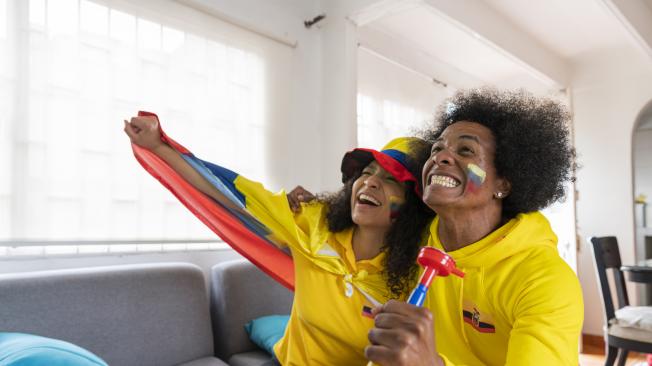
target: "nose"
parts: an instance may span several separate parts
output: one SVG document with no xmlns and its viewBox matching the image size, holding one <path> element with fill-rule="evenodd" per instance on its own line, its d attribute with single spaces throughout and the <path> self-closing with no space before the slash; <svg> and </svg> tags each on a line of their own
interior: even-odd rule
<svg viewBox="0 0 652 366">
<path fill-rule="evenodd" d="M 370 175 L 364 180 L 364 184 L 366 187 L 373 188 L 379 188 L 379 178 L 377 175 L 373 174 L 371 175 Z"/>
<path fill-rule="evenodd" d="M 451 165 L 453 162 L 453 156 L 451 155 L 447 149 L 442 149 L 442 150 L 436 153 L 431 156 L 432 161 L 437 165 Z"/>
</svg>

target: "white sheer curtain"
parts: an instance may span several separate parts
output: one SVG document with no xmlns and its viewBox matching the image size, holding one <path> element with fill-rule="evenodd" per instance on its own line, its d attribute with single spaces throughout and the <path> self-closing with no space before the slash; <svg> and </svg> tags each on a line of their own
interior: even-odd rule
<svg viewBox="0 0 652 366">
<path fill-rule="evenodd" d="M 432 121 L 436 109 L 449 93 L 444 87 L 426 78 L 379 57 L 363 48 L 359 48 L 358 55 L 358 98 L 357 102 L 358 146 L 379 149 L 391 139 L 402 136 L 408 136 Z"/>
<path fill-rule="evenodd" d="M 271 102 L 267 72 L 289 73 L 285 61 L 291 49 L 170 1 L 0 0 L 0 226 L 0 239 L 78 240 L 196 239 L 216 238 L 135 162 L 121 122 L 143 108 L 158 113 L 167 131 L 199 156 L 217 162 L 257 180 L 266 180 L 262 156 L 265 148 L 266 106 Z M 110 251 L 105 245 L 85 250 Z"/>
<path fill-rule="evenodd" d="M 390 140 L 396 137 L 407 136 L 411 135 L 413 131 L 421 127 L 425 121 L 432 119 L 432 115 L 428 115 L 425 111 L 419 110 L 407 103 L 403 103 L 362 94 L 358 94 L 357 100 L 358 126 L 358 146 L 379 149 L 383 146 Z"/>
</svg>

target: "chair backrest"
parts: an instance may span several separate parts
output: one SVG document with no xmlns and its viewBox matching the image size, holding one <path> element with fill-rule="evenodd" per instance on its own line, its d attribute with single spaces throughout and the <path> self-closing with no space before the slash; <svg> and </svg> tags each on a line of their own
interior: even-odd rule
<svg viewBox="0 0 652 366">
<path fill-rule="evenodd" d="M 618 301 L 618 309 L 629 305 L 628 295 L 623 274 L 621 270 L 621 259 L 618 244 L 616 237 L 609 236 L 607 237 L 592 237 L 588 240 L 591 242 L 594 255 L 594 261 L 602 297 L 607 324 L 609 320 L 615 318 L 615 310 L 610 287 L 607 276 L 607 269 L 613 269 L 613 275 Z"/>
</svg>

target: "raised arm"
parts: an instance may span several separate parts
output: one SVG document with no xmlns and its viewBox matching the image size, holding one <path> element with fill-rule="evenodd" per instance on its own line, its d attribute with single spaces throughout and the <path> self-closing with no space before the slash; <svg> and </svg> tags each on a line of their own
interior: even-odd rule
<svg viewBox="0 0 652 366">
<path fill-rule="evenodd" d="M 241 219 L 251 216 L 273 233 L 279 246 L 286 246 L 301 247 L 303 251 L 311 248 L 312 227 L 324 224 L 322 212 L 322 205 L 316 205 L 310 209 L 310 213 L 295 214 L 290 207 L 290 200 L 283 191 L 276 193 L 267 190 L 262 184 L 249 180 L 234 172 L 206 161 L 200 160 L 190 154 L 186 156 L 162 140 L 162 134 L 157 117 L 139 116 L 125 122 L 124 130 L 134 144 L 151 151 L 163 160 L 184 179 L 200 191 L 231 209 L 243 213 Z M 215 177 L 224 187 L 227 191 L 223 193 L 210 179 Z M 233 193 L 233 197 L 229 198 L 227 193 Z M 194 163 L 200 165 L 199 169 Z"/>
<path fill-rule="evenodd" d="M 157 119 L 150 116 L 144 116 L 140 117 L 132 117 L 130 121 L 124 121 L 124 131 L 133 143 L 149 150 L 161 158 L 173 169 L 187 181 L 200 191 L 210 197 L 230 206 L 230 208 L 240 210 L 240 208 L 234 205 L 229 205 L 230 201 L 227 197 L 211 184 L 200 174 L 175 150 L 170 146 L 161 140 L 161 135 Z"/>
</svg>

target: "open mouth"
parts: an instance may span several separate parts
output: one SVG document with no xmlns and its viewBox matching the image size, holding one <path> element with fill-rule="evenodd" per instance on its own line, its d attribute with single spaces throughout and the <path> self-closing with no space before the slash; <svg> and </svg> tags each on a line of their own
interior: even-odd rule
<svg viewBox="0 0 652 366">
<path fill-rule="evenodd" d="M 358 197 L 358 203 L 368 205 L 377 206 L 381 206 L 381 202 L 376 199 L 373 197 L 364 193 L 361 193 Z"/>
<path fill-rule="evenodd" d="M 449 176 L 439 175 L 432 175 L 429 179 L 429 185 L 437 185 L 442 186 L 448 188 L 454 188 L 460 185 L 461 184 L 458 180 L 454 178 Z"/>
</svg>

